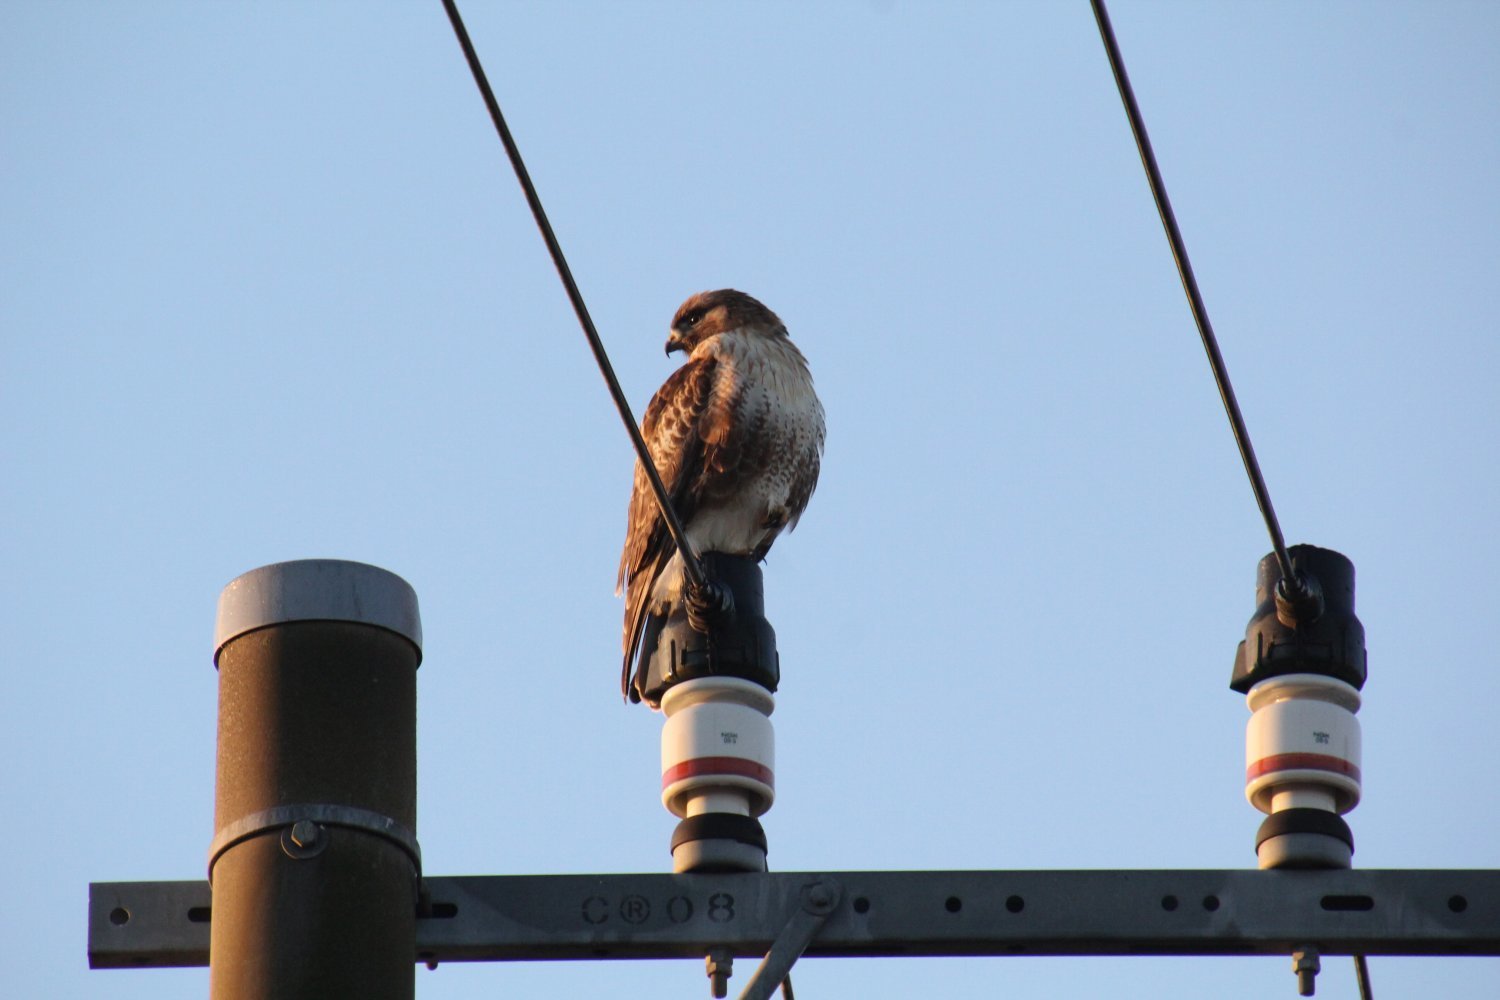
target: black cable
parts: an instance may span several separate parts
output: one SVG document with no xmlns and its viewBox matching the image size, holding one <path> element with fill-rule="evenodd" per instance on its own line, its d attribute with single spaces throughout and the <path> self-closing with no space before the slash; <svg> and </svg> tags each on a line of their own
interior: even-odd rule
<svg viewBox="0 0 1500 1000">
<path fill-rule="evenodd" d="M 1090 0 L 1096 20 L 1165 231 L 1248 476 L 1271 539 L 1288 597 L 1294 599 L 1308 594 L 1303 581 L 1295 572 L 1221 354 L 1139 109 L 1123 62 L 1103 0 Z"/>
<path fill-rule="evenodd" d="M 1372 1000 L 1372 993 L 1366 956 L 1357 953 L 1354 957 L 1356 979 L 1361 1000 Z"/>
<path fill-rule="evenodd" d="M 519 181 L 540 231 L 633 445 L 640 463 L 645 470 L 668 531 L 681 555 L 689 582 L 694 589 L 703 590 L 707 582 L 698 554 L 694 549 L 676 512 L 623 392 L 526 168 L 456 6 L 455 0 L 443 0 L 443 4 L 468 64 Z"/>
</svg>

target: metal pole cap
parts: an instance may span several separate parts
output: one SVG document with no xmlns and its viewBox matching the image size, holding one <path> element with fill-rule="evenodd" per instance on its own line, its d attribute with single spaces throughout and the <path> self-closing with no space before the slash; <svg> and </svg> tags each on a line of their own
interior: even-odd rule
<svg viewBox="0 0 1500 1000">
<path fill-rule="evenodd" d="M 231 581 L 221 592 L 216 619 L 214 663 L 217 668 L 220 653 L 230 641 L 249 632 L 274 625 L 299 621 L 340 621 L 367 624 L 387 629 L 407 639 L 415 646 L 420 663 L 422 638 L 417 596 L 412 587 L 398 575 L 370 564 L 334 559 L 307 559 L 272 564 L 249 571 Z"/>
</svg>

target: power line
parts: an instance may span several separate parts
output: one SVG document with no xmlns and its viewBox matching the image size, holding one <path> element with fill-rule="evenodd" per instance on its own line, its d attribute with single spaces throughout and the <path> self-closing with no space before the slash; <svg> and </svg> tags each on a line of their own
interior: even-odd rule
<svg viewBox="0 0 1500 1000">
<path fill-rule="evenodd" d="M 1296 574 L 1223 359 L 1217 343 L 1167 191 L 1105 7 L 1104 0 L 1090 1 L 1114 76 L 1165 231 L 1249 479 L 1270 536 L 1282 578 L 1278 586 L 1282 596 L 1295 604 L 1315 598 L 1305 581 Z M 1370 1000 L 1372 994 L 1365 955 L 1357 953 L 1354 958 L 1357 985 L 1362 1000 Z"/>
<path fill-rule="evenodd" d="M 1361 1000 L 1372 1000 L 1372 993 L 1366 956 L 1362 954 L 1353 955 L 1355 965 L 1357 986 Z"/>
<path fill-rule="evenodd" d="M 1167 193 L 1142 116 L 1134 95 L 1103 0 L 1091 0 L 1092 7 L 1114 76 L 1165 231 L 1247 473 L 1270 537 L 1281 573 L 1284 596 L 1295 601 L 1308 595 L 1303 580 L 1296 574 L 1243 418 L 1240 410 Z"/>
<path fill-rule="evenodd" d="M 631 410 L 547 216 L 460 15 L 454 0 L 443 0 L 443 4 L 470 69 L 506 151 L 541 234 L 636 452 L 639 462 L 645 471 L 668 531 L 681 556 L 691 587 L 702 592 L 707 585 L 699 556 L 694 549 L 676 512 Z"/>
</svg>

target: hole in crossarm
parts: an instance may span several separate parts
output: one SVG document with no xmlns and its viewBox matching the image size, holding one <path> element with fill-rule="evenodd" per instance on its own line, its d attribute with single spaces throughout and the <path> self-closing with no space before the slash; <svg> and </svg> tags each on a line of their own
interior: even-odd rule
<svg viewBox="0 0 1500 1000">
<path fill-rule="evenodd" d="M 1216 911 L 1221 905 L 1219 898 L 1215 895 L 1210 894 L 1203 898 L 1202 903 L 1204 909 L 1211 912 Z"/>
<path fill-rule="evenodd" d="M 859 896 L 854 899 L 852 905 L 855 912 L 862 914 L 868 912 L 870 908 L 870 901 L 867 897 Z"/>
<path fill-rule="evenodd" d="M 1448 899 L 1447 904 L 1451 912 L 1458 913 L 1462 913 L 1467 909 L 1468 903 L 1466 897 L 1462 895 L 1455 894 Z"/>
<path fill-rule="evenodd" d="M 1012 895 L 1007 898 L 1005 905 L 1008 912 L 1015 914 L 1021 913 L 1025 906 L 1025 902 L 1022 896 L 1016 895 Z"/>
<path fill-rule="evenodd" d="M 1174 911 L 1179 907 L 1179 899 L 1174 895 L 1169 894 L 1161 897 L 1161 905 L 1162 909 L 1169 912 Z"/>
<path fill-rule="evenodd" d="M 196 923 L 209 923 L 211 920 L 211 907 L 203 907 L 190 907 L 186 915 L 189 922 Z"/>
<path fill-rule="evenodd" d="M 421 914 L 424 919 L 453 919 L 457 916 L 458 908 L 456 904 L 449 902 L 435 902 L 430 905 L 429 911 Z"/>
<path fill-rule="evenodd" d="M 109 919 L 111 923 L 117 926 L 123 926 L 130 920 L 131 916 L 129 910 L 123 907 L 117 907 L 112 909 L 109 915 Z"/>
<path fill-rule="evenodd" d="M 1359 912 L 1372 910 L 1374 906 L 1374 901 L 1372 897 L 1365 895 L 1325 895 L 1320 901 L 1322 909 L 1327 911 L 1346 912 Z"/>
<path fill-rule="evenodd" d="M 954 896 L 949 896 L 945 902 L 945 909 L 950 913 L 957 913 L 961 911 L 963 904 L 961 898 Z"/>
</svg>

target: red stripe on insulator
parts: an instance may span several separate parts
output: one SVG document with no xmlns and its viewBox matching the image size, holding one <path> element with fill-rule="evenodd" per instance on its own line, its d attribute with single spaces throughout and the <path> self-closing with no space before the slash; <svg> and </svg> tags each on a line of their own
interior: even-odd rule
<svg viewBox="0 0 1500 1000">
<path fill-rule="evenodd" d="M 1262 758 L 1251 763 L 1246 770 L 1247 782 L 1267 774 L 1289 770 L 1320 770 L 1347 775 L 1357 782 L 1362 780 L 1359 768 L 1350 761 L 1330 755 L 1303 752 L 1278 754 Z"/>
<path fill-rule="evenodd" d="M 774 776 L 772 770 L 754 761 L 736 757 L 715 756 L 691 759 L 674 765 L 663 772 L 662 785 L 664 789 L 677 782 L 688 778 L 708 776 L 734 776 L 751 778 L 774 788 Z"/>
</svg>

